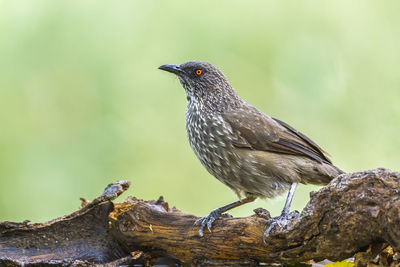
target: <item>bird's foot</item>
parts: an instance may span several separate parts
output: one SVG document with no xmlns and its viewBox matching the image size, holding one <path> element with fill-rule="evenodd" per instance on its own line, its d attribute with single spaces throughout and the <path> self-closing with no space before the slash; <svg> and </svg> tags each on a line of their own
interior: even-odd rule
<svg viewBox="0 0 400 267">
<path fill-rule="evenodd" d="M 298 211 L 293 211 L 289 213 L 284 213 L 277 217 L 272 218 L 267 220 L 268 227 L 264 233 L 263 238 L 264 243 L 267 236 L 268 237 L 272 229 L 274 229 L 275 226 L 284 227 L 289 224 L 290 221 L 298 215 Z"/>
<path fill-rule="evenodd" d="M 228 213 L 223 213 L 223 215 L 219 209 L 214 209 L 216 210 L 213 210 L 206 216 L 199 219 L 195 221 L 194 225 L 196 226 L 200 225 L 199 234 L 200 237 L 204 236 L 203 235 L 203 230 L 206 225 L 210 233 L 211 231 L 212 225 L 215 220 L 221 217 L 231 217 L 233 216 Z"/>
</svg>

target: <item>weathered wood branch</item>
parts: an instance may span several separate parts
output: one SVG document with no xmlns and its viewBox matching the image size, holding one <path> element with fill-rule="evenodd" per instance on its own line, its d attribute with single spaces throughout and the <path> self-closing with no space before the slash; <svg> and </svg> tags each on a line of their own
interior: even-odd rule
<svg viewBox="0 0 400 267">
<path fill-rule="evenodd" d="M 11 266 L 17 266 L 22 263 L 29 264 L 37 263 L 58 264 L 65 263 L 86 266 L 97 263 L 107 263 L 111 265 L 140 263 L 151 264 L 159 257 L 165 257 L 187 263 L 191 263 L 227 265 L 232 264 L 285 263 L 329 259 L 335 261 L 351 257 L 368 249 L 370 257 L 374 257 L 389 244 L 397 252 L 400 248 L 400 173 L 382 169 L 341 175 L 317 192 L 312 193 L 310 201 L 301 213 L 296 215 L 287 226 L 275 228 L 263 244 L 262 238 L 269 213 L 261 209 L 256 210 L 256 214 L 245 218 L 223 218 L 214 222 L 212 234 L 206 231 L 204 237 L 198 237 L 198 228 L 192 225 L 199 217 L 171 208 L 161 198 L 157 201 L 142 201 L 130 196 L 123 202 L 114 204 L 110 201 L 128 187 L 128 182 L 121 182 L 110 185 L 102 195 L 73 214 L 42 224 L 12 223 L 6 222 L 0 223 L 0 264 L 7 263 Z"/>
</svg>

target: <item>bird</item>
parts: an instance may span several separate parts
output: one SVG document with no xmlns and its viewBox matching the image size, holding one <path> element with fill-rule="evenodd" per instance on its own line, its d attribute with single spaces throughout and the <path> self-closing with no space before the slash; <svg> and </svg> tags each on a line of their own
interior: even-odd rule
<svg viewBox="0 0 400 267">
<path fill-rule="evenodd" d="M 195 225 L 200 227 L 198 232 L 199 236 L 203 236 L 203 231 L 206 225 L 210 233 L 214 221 L 219 218 L 225 216 L 227 211 L 259 198 L 263 199 L 275 197 L 289 191 L 281 215 L 266 221 L 269 225 L 264 234 L 264 241 L 276 225 L 285 225 L 291 217 L 290 208 L 296 187 L 300 183 L 304 184 L 327 185 L 332 179 L 345 172 L 333 165 L 327 153 L 309 138 L 288 124 L 278 119 L 271 117 L 245 101 L 236 92 L 222 71 L 211 63 L 199 61 L 190 61 L 179 65 L 171 64 L 161 65 L 159 69 L 175 74 L 178 78 L 185 91 L 187 100 L 185 122 L 188 141 L 195 154 L 207 171 L 221 182 L 233 190 L 239 200 L 213 210 L 206 216 L 196 221 Z"/>
</svg>

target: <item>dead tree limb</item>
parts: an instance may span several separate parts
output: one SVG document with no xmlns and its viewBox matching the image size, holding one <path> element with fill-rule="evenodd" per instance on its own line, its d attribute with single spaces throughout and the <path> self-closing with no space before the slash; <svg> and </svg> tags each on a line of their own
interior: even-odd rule
<svg viewBox="0 0 400 267">
<path fill-rule="evenodd" d="M 73 263 L 82 267 L 97 263 L 122 264 L 152 264 L 156 258 L 165 257 L 187 263 L 212 264 L 227 265 L 232 264 L 285 263 L 329 259 L 335 261 L 346 259 L 368 249 L 373 258 L 389 244 L 397 252 L 400 248 L 400 173 L 384 169 L 345 174 L 334 179 L 330 184 L 311 194 L 311 199 L 302 212 L 294 217 L 289 224 L 282 228 L 276 227 L 263 244 L 262 236 L 267 226 L 266 221 L 269 215 L 267 211 L 258 209 L 255 215 L 244 218 L 225 218 L 215 221 L 212 234 L 206 231 L 204 237 L 198 237 L 198 228 L 192 225 L 199 217 L 171 208 L 161 198 L 157 201 L 142 201 L 130 196 L 123 202 L 114 204 L 110 201 L 127 188 L 128 182 L 115 183 L 109 186 L 104 194 L 73 214 L 42 224 L 12 223 L 6 222 L 0 223 L 0 263 L 7 263 L 16 266 L 21 263 Z"/>
</svg>

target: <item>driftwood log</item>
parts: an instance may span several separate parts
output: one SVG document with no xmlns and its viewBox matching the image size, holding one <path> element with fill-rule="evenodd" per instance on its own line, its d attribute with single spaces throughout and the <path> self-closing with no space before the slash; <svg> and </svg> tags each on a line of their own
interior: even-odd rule
<svg viewBox="0 0 400 267">
<path fill-rule="evenodd" d="M 82 208 L 71 214 L 49 222 L 36 224 L 4 222 L 0 223 L 0 266 L 46 266 L 59 265 L 92 266 L 99 264 L 111 266 L 140 264 L 151 265 L 157 262 L 165 264 L 234 265 L 257 265 L 261 263 L 289 263 L 302 262 L 310 260 L 319 261 L 326 259 L 337 261 L 356 256 L 356 264 L 361 267 L 371 263 L 392 266 L 399 264 L 400 236 L 400 173 L 384 169 L 342 174 L 317 192 L 311 193 L 309 202 L 301 213 L 294 216 L 288 225 L 274 228 L 264 243 L 262 237 L 267 226 L 266 221 L 269 217 L 268 210 L 256 209 L 253 216 L 242 218 L 224 218 L 215 220 L 212 233 L 205 231 L 204 237 L 198 237 L 198 228 L 192 225 L 198 217 L 172 208 L 161 198 L 156 201 L 145 201 L 130 197 L 121 203 L 111 203 L 114 199 L 129 187 L 129 182 L 118 182 L 109 185 L 101 196 L 90 202 L 83 200 Z M 379 255 L 387 255 L 380 259 Z"/>
</svg>

